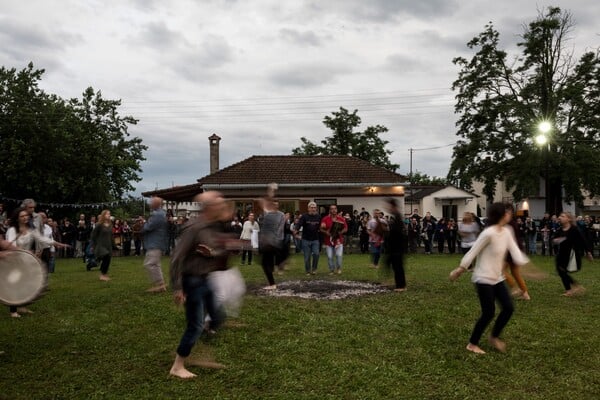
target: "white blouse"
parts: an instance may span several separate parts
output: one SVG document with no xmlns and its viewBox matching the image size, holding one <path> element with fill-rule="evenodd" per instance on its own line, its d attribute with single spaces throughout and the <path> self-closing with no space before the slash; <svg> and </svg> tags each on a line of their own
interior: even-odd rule
<svg viewBox="0 0 600 400">
<path fill-rule="evenodd" d="M 37 250 L 53 246 L 54 240 L 43 236 L 36 230 L 29 229 L 26 233 L 21 234 L 17 234 L 15 227 L 10 227 L 6 234 L 6 240 L 20 249 L 27 250 Z M 33 247 L 35 244 L 35 248 Z"/>
</svg>

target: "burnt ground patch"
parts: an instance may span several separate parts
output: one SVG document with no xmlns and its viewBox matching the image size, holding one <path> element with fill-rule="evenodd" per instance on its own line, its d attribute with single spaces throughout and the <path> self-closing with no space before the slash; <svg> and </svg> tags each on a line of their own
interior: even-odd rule
<svg viewBox="0 0 600 400">
<path fill-rule="evenodd" d="M 276 290 L 264 290 L 263 287 L 248 287 L 249 292 L 259 296 L 278 297 L 295 297 L 308 299 L 327 300 L 334 300 L 373 294 L 391 292 L 390 288 L 378 283 L 343 280 L 293 280 L 278 282 Z"/>
</svg>

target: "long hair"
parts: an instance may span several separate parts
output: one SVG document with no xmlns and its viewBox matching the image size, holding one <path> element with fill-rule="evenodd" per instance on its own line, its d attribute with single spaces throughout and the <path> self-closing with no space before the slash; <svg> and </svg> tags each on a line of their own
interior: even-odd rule
<svg viewBox="0 0 600 400">
<path fill-rule="evenodd" d="M 561 213 L 567 217 L 567 218 L 571 226 L 576 226 L 576 219 L 574 215 L 570 212 L 566 211 Z"/>
<path fill-rule="evenodd" d="M 110 210 L 105 209 L 104 211 L 103 209 L 98 218 L 97 224 L 98 223 L 99 224 L 107 225 L 111 225 L 110 215 L 109 217 L 108 215 L 110 212 Z"/>
<path fill-rule="evenodd" d="M 22 206 L 14 210 L 11 216 L 10 225 L 10 226 L 15 228 L 16 232 L 19 232 L 19 215 L 23 212 L 27 212 L 27 208 Z"/>
<path fill-rule="evenodd" d="M 486 225 L 490 226 L 498 224 L 504 216 L 506 212 L 506 204 L 502 203 L 494 203 L 487 209 L 487 218 Z"/>
</svg>

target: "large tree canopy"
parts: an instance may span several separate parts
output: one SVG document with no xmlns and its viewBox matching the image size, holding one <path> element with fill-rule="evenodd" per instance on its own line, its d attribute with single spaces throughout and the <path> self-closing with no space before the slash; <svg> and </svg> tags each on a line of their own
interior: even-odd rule
<svg viewBox="0 0 600 400">
<path fill-rule="evenodd" d="M 118 113 L 119 101 L 104 99 L 99 91 L 87 88 L 80 99 L 64 100 L 55 95 L 46 93 L 37 86 L 45 70 L 34 69 L 31 63 L 23 70 L 0 68 L 0 167 L 3 175 L 0 181 L 0 192 L 4 197 L 20 199 L 30 197 L 48 202 L 77 203 L 108 201 L 121 198 L 124 193 L 133 189 L 131 182 L 139 181 L 140 161 L 144 160 L 143 152 L 146 148 L 138 137 L 129 138 L 128 125 L 138 122 L 131 116 L 120 117 Z"/>
<path fill-rule="evenodd" d="M 600 169 L 597 165 L 600 155 L 600 61 L 598 51 L 586 52 L 577 61 L 567 43 L 573 26 L 571 14 L 551 6 L 527 26 L 518 46 L 522 53 L 510 59 L 505 51 L 499 49 L 499 35 L 490 22 L 483 31 L 466 45 L 477 52 L 470 61 L 459 56 L 452 61 L 462 69 L 452 87 L 457 93 L 455 111 L 460 116 L 457 122 L 459 140 L 454 148 L 453 159 L 448 177 L 453 182 L 469 189 L 473 180 L 483 181 L 486 196 L 493 196 L 497 179 L 503 180 L 514 189 L 513 194 L 516 200 L 538 195 L 541 176 L 546 183 L 546 212 L 561 212 L 564 188 L 565 200 L 582 202 L 582 188 L 593 194 L 600 193 Z M 548 121 L 552 127 L 545 145 L 536 144 L 535 138 L 540 133 L 538 127 L 542 121 Z"/>
<path fill-rule="evenodd" d="M 357 115 L 358 109 L 349 114 L 349 111 L 341 106 L 339 112 L 332 112 L 332 116 L 325 116 L 323 122 L 325 125 L 333 131 L 332 136 L 328 136 L 322 140 L 320 145 L 314 143 L 304 137 L 301 138 L 302 146 L 292 150 L 293 154 L 298 155 L 347 155 L 356 157 L 370 162 L 375 165 L 394 171 L 400 166 L 391 163 L 389 156 L 393 151 L 387 150 L 386 145 L 390 142 L 380 139 L 379 134 L 389 131 L 386 127 L 381 125 L 369 126 L 362 132 L 354 130 L 361 124 L 361 118 Z"/>
</svg>

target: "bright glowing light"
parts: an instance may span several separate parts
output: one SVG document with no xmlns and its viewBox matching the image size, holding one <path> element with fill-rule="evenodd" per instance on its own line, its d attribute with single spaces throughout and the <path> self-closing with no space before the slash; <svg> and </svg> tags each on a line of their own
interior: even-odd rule
<svg viewBox="0 0 600 400">
<path fill-rule="evenodd" d="M 545 134 L 541 134 L 535 137 L 535 139 L 536 143 L 541 146 L 546 144 L 548 141 L 548 139 Z"/>
<path fill-rule="evenodd" d="M 542 121 L 538 126 L 538 129 L 542 134 L 546 134 L 552 130 L 552 126 L 550 122 L 546 121 Z"/>
</svg>

